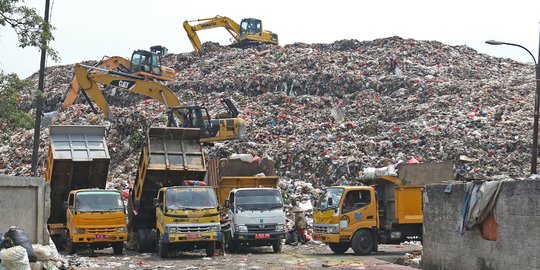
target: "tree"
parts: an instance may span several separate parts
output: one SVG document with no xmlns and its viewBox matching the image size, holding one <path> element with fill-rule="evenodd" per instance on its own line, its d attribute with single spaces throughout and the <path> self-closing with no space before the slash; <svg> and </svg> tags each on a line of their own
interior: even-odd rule
<svg viewBox="0 0 540 270">
<path fill-rule="evenodd" d="M 59 61 L 58 53 L 48 45 L 54 38 L 52 34 L 53 27 L 37 14 L 35 9 L 33 8 L 22 5 L 25 0 L 0 0 L 0 26 L 5 26 L 7 25 L 14 29 L 18 37 L 20 47 L 24 48 L 28 46 L 42 49 L 43 44 L 47 44 L 45 48 L 48 54 L 54 61 Z"/>
<path fill-rule="evenodd" d="M 21 108 L 20 99 L 22 93 L 31 92 L 35 87 L 31 81 L 27 80 L 20 80 L 16 74 L 12 74 L 6 75 L 0 71 L 0 95 L 2 98 L 2 102 L 0 102 L 0 129 L 3 130 L 2 135 L 6 136 L 20 128 L 28 129 L 32 128 L 34 121 L 33 117 L 26 112 L 29 108 Z"/>
</svg>

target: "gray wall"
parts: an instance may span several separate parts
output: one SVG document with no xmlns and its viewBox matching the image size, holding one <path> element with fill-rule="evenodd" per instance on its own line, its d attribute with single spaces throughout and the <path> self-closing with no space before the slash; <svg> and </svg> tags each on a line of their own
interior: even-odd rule
<svg viewBox="0 0 540 270">
<path fill-rule="evenodd" d="M 496 241 L 484 240 L 478 228 L 460 235 L 456 231 L 466 192 L 464 184 L 453 185 L 453 190 L 451 194 L 444 194 L 445 184 L 435 184 L 427 186 L 424 198 L 424 234 L 422 263 L 424 269 L 479 269 L 483 270 L 492 269 L 540 269 L 540 180 L 525 180 L 523 181 L 505 181 L 502 185 L 498 200 L 495 209 L 495 216 L 498 226 Z"/>
<path fill-rule="evenodd" d="M 50 209 L 50 200 L 49 187 L 45 182 L 43 178 L 10 176 L 0 175 L 0 233 L 4 233 L 8 231 L 11 225 L 23 228 L 28 235 L 32 243 L 47 244 L 49 239 L 46 224 Z"/>
</svg>

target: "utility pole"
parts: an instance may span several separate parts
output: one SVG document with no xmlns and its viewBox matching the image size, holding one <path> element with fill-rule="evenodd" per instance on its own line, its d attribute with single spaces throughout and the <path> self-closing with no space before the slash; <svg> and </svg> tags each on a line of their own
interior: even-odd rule
<svg viewBox="0 0 540 270">
<path fill-rule="evenodd" d="M 40 130 L 43 106 L 44 82 L 45 71 L 46 49 L 47 45 L 46 40 L 42 37 L 41 44 L 41 55 L 39 76 L 38 87 L 38 91 L 36 94 L 36 110 L 34 132 L 34 139 L 32 157 L 32 166 L 31 168 L 32 176 L 37 176 L 38 154 L 39 150 L 40 138 Z M 49 20 L 49 8 L 50 0 L 45 0 L 45 14 L 44 16 L 45 24 L 48 24 Z"/>
</svg>

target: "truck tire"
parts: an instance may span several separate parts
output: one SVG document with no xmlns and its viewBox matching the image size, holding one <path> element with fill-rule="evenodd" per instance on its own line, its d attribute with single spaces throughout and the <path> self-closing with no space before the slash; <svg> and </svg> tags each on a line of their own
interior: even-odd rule
<svg viewBox="0 0 540 270">
<path fill-rule="evenodd" d="M 206 247 L 206 256 L 209 257 L 213 257 L 215 253 L 216 249 L 216 242 L 212 242 L 214 241 L 210 242 L 209 242 Z"/>
<path fill-rule="evenodd" d="M 158 251 L 160 258 L 166 258 L 168 257 L 169 249 L 168 244 L 164 243 L 160 241 L 159 242 L 159 246 Z"/>
<path fill-rule="evenodd" d="M 72 255 L 76 253 L 77 249 L 77 244 L 75 243 L 73 243 L 70 233 L 68 231 L 66 245 L 67 253 L 70 255 Z"/>
<path fill-rule="evenodd" d="M 373 249 L 374 239 L 373 240 L 373 235 L 369 230 L 361 229 L 354 234 L 354 235 L 352 239 L 351 245 L 356 255 L 366 255 L 370 254 Z"/>
<path fill-rule="evenodd" d="M 332 251 L 336 254 L 343 254 L 347 252 L 350 247 L 349 243 L 329 243 L 329 246 Z"/>
<path fill-rule="evenodd" d="M 155 248 L 155 244 L 153 241 L 151 231 L 150 229 L 146 229 L 142 228 L 137 230 L 138 242 L 138 251 L 142 253 L 147 252 L 153 252 Z"/>
<path fill-rule="evenodd" d="M 272 244 L 272 246 L 274 253 L 280 253 L 282 251 L 282 247 L 283 245 L 281 239 L 279 239 L 275 240 Z"/>
<path fill-rule="evenodd" d="M 112 244 L 113 252 L 116 255 L 121 255 L 123 253 L 123 249 L 124 247 L 123 242 L 116 242 Z"/>
<path fill-rule="evenodd" d="M 66 244 L 64 240 L 65 239 L 62 235 L 58 234 L 54 235 L 51 235 L 51 238 L 58 251 L 64 251 L 65 249 L 65 244 Z"/>
<path fill-rule="evenodd" d="M 229 240 L 231 241 L 228 244 L 228 248 L 229 252 L 234 253 L 238 251 L 239 247 L 239 243 L 233 240 Z"/>
</svg>

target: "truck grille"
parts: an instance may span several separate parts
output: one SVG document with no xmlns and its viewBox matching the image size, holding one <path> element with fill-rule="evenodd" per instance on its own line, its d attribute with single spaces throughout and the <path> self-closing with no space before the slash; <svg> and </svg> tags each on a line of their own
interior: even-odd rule
<svg viewBox="0 0 540 270">
<path fill-rule="evenodd" d="M 246 225 L 248 229 L 248 232 L 253 232 L 257 233 L 266 232 L 274 232 L 277 224 L 249 224 L 251 225 Z"/>
<path fill-rule="evenodd" d="M 177 229 L 177 233 L 185 233 L 202 232 L 207 232 L 211 231 L 209 229 L 210 226 L 199 226 L 195 227 L 176 227 Z"/>
<path fill-rule="evenodd" d="M 91 234 L 97 234 L 110 233 L 114 233 L 116 230 L 116 228 L 87 228 L 87 232 Z"/>
<path fill-rule="evenodd" d="M 334 233 L 333 228 L 338 227 L 335 225 L 324 225 L 314 224 L 313 227 L 315 233 Z"/>
</svg>

